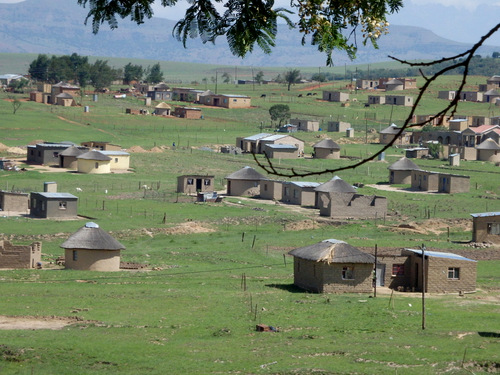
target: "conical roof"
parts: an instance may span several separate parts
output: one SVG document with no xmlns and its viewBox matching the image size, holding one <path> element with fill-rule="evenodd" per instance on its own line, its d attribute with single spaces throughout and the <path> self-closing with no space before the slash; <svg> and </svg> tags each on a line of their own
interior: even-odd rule
<svg viewBox="0 0 500 375">
<path fill-rule="evenodd" d="M 380 131 L 380 134 L 398 134 L 398 133 L 400 130 L 401 129 L 396 126 L 398 125 L 392 124 L 390 126 Z"/>
<path fill-rule="evenodd" d="M 328 138 L 320 141 L 313 145 L 313 148 L 320 148 L 327 149 L 340 150 L 340 146 L 330 138 Z"/>
<path fill-rule="evenodd" d="M 87 152 L 77 156 L 77 159 L 96 160 L 101 161 L 109 161 L 113 159 L 96 150 L 92 150 L 92 151 Z"/>
<path fill-rule="evenodd" d="M 248 166 L 245 166 L 245 167 L 227 176 L 226 175 L 226 179 L 241 180 L 259 180 L 266 179 L 266 177 L 258 172 L 254 169 Z"/>
<path fill-rule="evenodd" d="M 409 159 L 405 157 L 403 157 L 397 161 L 389 166 L 388 169 L 392 171 L 401 170 L 419 170 L 420 168 L 413 162 Z"/>
<path fill-rule="evenodd" d="M 331 180 L 327 182 L 322 184 L 314 189 L 317 192 L 328 192 L 349 193 L 354 193 L 356 192 L 355 188 L 337 176 L 336 176 L 331 179 Z"/>
<path fill-rule="evenodd" d="M 481 150 L 500 150 L 500 147 L 498 143 L 494 140 L 490 138 L 488 138 L 476 147 L 476 149 Z"/>
<path fill-rule="evenodd" d="M 491 89 L 489 90 L 485 92 L 484 91 L 484 95 L 491 95 L 493 96 L 500 95 L 500 94 L 497 90 L 493 89 Z"/>
<path fill-rule="evenodd" d="M 166 109 L 171 109 L 171 106 L 168 104 L 164 102 L 162 102 L 158 104 L 155 108 Z"/>
<path fill-rule="evenodd" d="M 126 249 L 123 245 L 106 232 L 99 227 L 96 223 L 88 222 L 85 226 L 81 227 L 78 231 L 71 235 L 60 247 L 66 249 L 76 249 L 99 250 L 115 250 Z"/>
<path fill-rule="evenodd" d="M 301 259 L 309 260 L 318 262 L 337 263 L 374 263 L 375 259 L 372 255 L 363 252 L 353 246 L 346 243 L 346 242 L 334 239 L 328 239 L 312 245 L 311 245 L 295 249 L 289 252 L 288 254 Z"/>
<path fill-rule="evenodd" d="M 59 154 L 59 155 L 64 156 L 77 156 L 82 154 L 86 152 L 82 150 L 75 146 L 70 146 L 72 147 L 69 147 Z"/>
</svg>

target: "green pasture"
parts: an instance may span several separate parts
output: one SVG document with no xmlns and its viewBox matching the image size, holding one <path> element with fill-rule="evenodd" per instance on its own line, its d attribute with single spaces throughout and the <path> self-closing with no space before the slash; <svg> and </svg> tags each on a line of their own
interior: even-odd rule
<svg viewBox="0 0 500 375">
<path fill-rule="evenodd" d="M 141 98 L 113 99 L 110 95 L 100 94 L 96 103 L 89 94 L 80 104 L 91 108 L 86 114 L 81 107 L 65 108 L 24 101 L 15 116 L 6 93 L 0 93 L 0 142 L 10 147 L 24 146 L 33 141 L 108 141 L 129 148 L 136 145 L 148 150 L 155 146 L 164 148 L 162 153 L 131 153 L 131 173 L 100 175 L 82 175 L 66 171 L 46 173 L 25 164 L 26 172 L 0 172 L 0 190 L 41 191 L 45 181 L 57 181 L 59 190 L 79 196 L 79 214 L 88 218 L 80 220 L 54 221 L 0 216 L 0 237 L 24 244 L 40 239 L 46 270 L 0 270 L 1 316 L 75 317 L 79 320 L 61 330 L 4 330 L 0 339 L 0 374 L 168 374 L 465 374 L 498 371 L 500 360 L 498 349 L 500 328 L 498 302 L 500 260 L 478 261 L 478 292 L 460 297 L 456 295 L 428 296 L 426 303 L 426 330 L 422 330 L 422 308 L 419 294 L 340 295 L 309 294 L 294 288 L 292 259 L 285 255 L 289 250 L 328 238 L 339 238 L 359 247 L 417 247 L 424 243 L 428 249 L 465 250 L 472 231 L 454 226 L 452 220 L 469 221 L 471 212 L 500 211 L 500 190 L 498 166 L 482 162 L 462 161 L 460 167 L 451 167 L 443 160 L 416 160 L 421 168 L 471 176 L 470 193 L 448 195 L 385 191 L 377 188 L 388 183 L 388 166 L 403 156 L 403 149 L 388 148 L 384 159 L 370 162 L 355 169 L 301 179 L 323 183 L 337 174 L 350 183 L 364 184 L 359 193 L 387 196 L 389 204 L 388 216 L 370 220 L 320 221 L 317 209 L 292 210 L 286 205 L 228 196 L 219 204 L 197 204 L 194 199 L 175 192 L 177 176 L 190 173 L 215 175 L 215 189 L 225 190 L 225 176 L 248 164 L 264 174 L 251 155 L 229 155 L 216 152 L 221 145 L 234 145 L 237 137 L 272 131 L 268 110 L 275 103 L 289 103 L 293 117 L 316 118 L 322 122 L 322 132 L 295 134 L 306 142 L 306 158 L 275 161 L 277 170 L 306 172 L 347 166 L 380 150 L 375 131 L 403 120 L 409 109 L 386 106 L 364 107 L 368 93 L 356 92 L 349 108 L 321 101 L 321 90 L 298 84 L 289 92 L 282 86 L 218 85 L 219 92 L 251 95 L 253 108 L 232 110 L 203 108 L 203 120 L 170 119 L 125 114 L 125 108 L 145 108 Z M 121 260 L 145 264 L 157 270 L 106 273 L 60 270 L 52 263 L 63 254 L 60 243 L 91 219 L 125 245 Z M 312 145 L 323 137 L 331 137 L 341 144 L 343 160 L 311 160 Z M 326 122 L 344 118 L 354 122 L 356 144 L 344 144 L 344 134 L 326 132 Z M 459 114 L 488 114 L 496 110 L 480 103 L 459 103 Z M 417 114 L 431 113 L 447 102 L 427 96 Z M 255 332 L 255 325 L 261 323 L 278 327 L 280 332 Z M 446 77 L 435 90 L 453 85 L 457 78 Z M 410 224 L 421 230 L 413 232 L 397 230 L 400 224 Z M 423 230 L 442 221 L 440 231 Z M 337 89 L 348 82 L 336 82 L 331 89 Z M 195 230 L 178 231 L 191 223 Z M 15 156 L 4 151 L 0 156 Z"/>
</svg>

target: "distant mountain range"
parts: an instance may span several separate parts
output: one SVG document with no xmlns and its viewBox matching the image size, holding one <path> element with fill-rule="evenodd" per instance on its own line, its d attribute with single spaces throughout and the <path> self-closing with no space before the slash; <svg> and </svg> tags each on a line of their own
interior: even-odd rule
<svg viewBox="0 0 500 375">
<path fill-rule="evenodd" d="M 204 44 L 197 40 L 189 40 L 186 49 L 171 34 L 175 22 L 157 17 L 147 21 L 139 27 L 128 20 L 120 20 L 118 29 L 111 31 L 107 25 L 103 25 L 97 35 L 92 34 L 91 25 L 83 25 L 88 10 L 78 6 L 76 0 L 27 0 L 16 4 L 0 4 L 0 52 L 16 53 L 70 54 L 75 52 L 81 55 L 94 56 L 141 58 L 162 61 L 174 61 L 226 65 L 301 67 L 308 66 L 323 66 L 326 60 L 325 55 L 318 52 L 314 46 L 300 44 L 301 36 L 296 30 L 289 30 L 287 26 L 281 25 L 278 33 L 277 44 L 271 55 L 266 55 L 256 47 L 256 51 L 244 59 L 237 58 L 231 55 L 224 39 L 217 40 L 216 44 Z M 419 27 L 401 26 L 390 26 L 390 34 L 381 38 L 378 49 L 360 46 L 355 63 L 372 63 L 388 60 L 388 55 L 408 60 L 419 59 L 434 59 L 459 53 L 467 49 L 471 45 L 442 38 L 430 31 Z M 343 52 L 336 52 L 333 57 L 336 66 L 352 63 Z M 500 47 L 484 46 L 480 52 L 488 56 L 495 51 L 500 51 Z"/>
</svg>

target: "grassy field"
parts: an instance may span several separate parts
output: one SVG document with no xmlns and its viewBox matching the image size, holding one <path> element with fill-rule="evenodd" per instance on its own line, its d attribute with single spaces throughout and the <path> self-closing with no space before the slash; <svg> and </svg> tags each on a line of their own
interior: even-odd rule
<svg viewBox="0 0 500 375">
<path fill-rule="evenodd" d="M 224 190 L 225 176 L 246 165 L 255 166 L 253 158 L 247 155 L 230 156 L 202 149 L 217 150 L 220 145 L 234 144 L 236 137 L 272 130 L 267 109 L 275 103 L 289 103 L 294 117 L 317 117 L 322 123 L 339 118 L 352 119 L 356 130 L 356 144 L 343 144 L 343 134 L 322 132 L 296 135 L 305 141 L 307 154 L 321 137 L 331 137 L 342 143 L 342 154 L 357 159 L 374 153 L 380 147 L 366 128 L 378 130 L 404 118 L 407 108 L 364 108 L 367 93 L 357 93 L 358 102 L 347 108 L 318 100 L 322 90 L 305 85 L 295 85 L 290 93 L 282 86 L 219 85 L 219 92 L 251 95 L 254 108 L 241 110 L 203 108 L 204 119 L 198 121 L 125 115 L 125 108 L 143 108 L 142 100 L 132 97 L 119 101 L 102 94 L 95 103 L 88 97 L 80 104 L 91 107 L 87 114 L 79 107 L 67 108 L 24 102 L 15 115 L 5 93 L 0 93 L 0 142 L 10 147 L 23 146 L 35 140 L 81 142 L 91 140 L 111 141 L 126 148 L 163 146 L 163 153 L 131 153 L 132 174 L 84 175 L 65 172 L 44 173 L 30 166 L 20 173 L 0 171 L 0 190 L 41 191 L 45 181 L 57 181 L 59 190 L 79 195 L 79 214 L 93 219 L 86 220 L 52 221 L 17 217 L 0 217 L 0 237 L 24 244 L 40 239 L 46 270 L 0 270 L 1 316 L 35 317 L 49 322 L 53 317 L 74 319 L 74 323 L 60 330 L 3 330 L 0 339 L 0 374 L 101 374 L 106 373 L 197 374 L 465 374 L 499 371 L 499 260 L 478 261 L 478 290 L 475 294 L 427 296 L 426 330 L 422 330 L 421 297 L 415 294 L 343 295 L 322 295 L 306 293 L 294 287 L 292 258 L 284 256 L 289 250 L 328 238 L 338 238 L 359 247 L 418 247 L 424 242 L 429 249 L 464 251 L 471 236 L 470 212 L 500 211 L 499 167 L 483 162 L 464 162 L 453 168 L 442 160 L 417 160 L 423 169 L 450 171 L 471 176 L 471 192 L 453 195 L 404 193 L 379 190 L 366 186 L 358 190 L 363 194 L 387 195 L 390 214 L 378 220 L 320 221 L 314 209 L 292 210 L 285 205 L 270 205 L 256 199 L 227 198 L 220 204 L 194 204 L 192 198 L 175 193 L 177 175 L 189 173 L 213 173 L 217 190 Z M 59 245 L 88 220 L 93 220 L 125 245 L 121 260 L 149 264 L 148 271 L 107 273 L 60 270 L 49 264 L 64 252 Z M 350 183 L 376 184 L 388 182 L 387 166 L 402 156 L 402 149 L 390 148 L 384 161 L 376 161 L 338 175 Z M 278 167 L 312 171 L 346 165 L 349 160 L 304 160 L 282 160 Z M 470 114 L 490 113 L 489 105 L 460 102 L 459 113 Z M 431 113 L 444 103 L 431 97 L 426 98 L 418 114 Z M 255 332 L 255 325 L 261 323 L 278 327 L 280 332 Z M 434 90 L 451 87 L 457 78 L 445 77 Z M 417 230 L 398 230 L 401 223 L 410 224 Z M 321 183 L 331 178 L 331 174 L 310 179 Z M 318 96 L 298 98 L 299 93 L 316 92 Z M 322 89 L 339 88 L 348 82 L 338 83 Z M 140 189 L 146 183 L 152 190 Z"/>
</svg>

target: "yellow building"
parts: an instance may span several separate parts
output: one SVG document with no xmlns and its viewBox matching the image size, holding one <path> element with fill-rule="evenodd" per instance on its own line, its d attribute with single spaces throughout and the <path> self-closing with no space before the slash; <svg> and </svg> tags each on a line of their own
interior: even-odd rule
<svg viewBox="0 0 500 375">
<path fill-rule="evenodd" d="M 110 167 L 111 171 L 116 170 L 128 170 L 130 166 L 130 154 L 124 151 L 101 151 L 99 152 L 111 158 L 110 165 Z"/>
<path fill-rule="evenodd" d="M 94 174 L 103 174 L 111 172 L 111 157 L 108 156 L 99 151 L 93 150 L 77 156 L 77 169 L 79 173 Z"/>
</svg>

